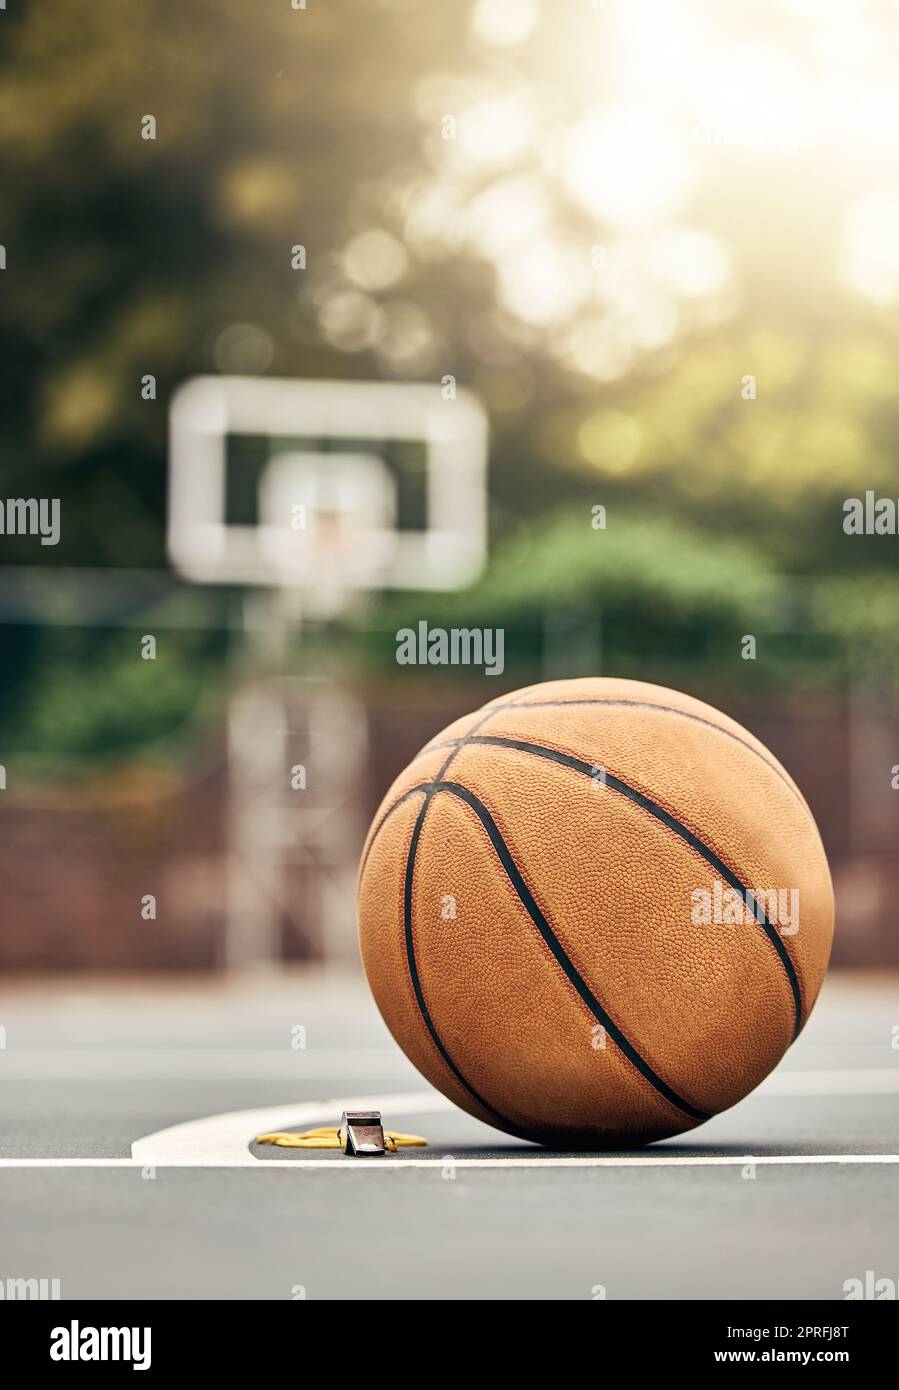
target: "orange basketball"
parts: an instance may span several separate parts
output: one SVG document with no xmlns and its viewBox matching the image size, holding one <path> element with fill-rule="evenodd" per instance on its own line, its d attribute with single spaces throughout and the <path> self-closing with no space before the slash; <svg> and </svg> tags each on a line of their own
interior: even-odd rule
<svg viewBox="0 0 899 1390">
<path fill-rule="evenodd" d="M 549 682 L 501 697 L 443 730 L 422 750 L 389 790 L 368 835 L 358 878 L 361 952 L 376 1002 L 397 1043 L 429 1081 L 468 1113 L 513 1135 L 561 1147 L 606 1147 L 648 1142 L 688 1130 L 743 1098 L 774 1068 L 808 1018 L 825 973 L 833 932 L 833 896 L 827 861 L 813 817 L 793 780 L 759 740 L 721 712 L 685 694 L 644 683 L 604 678 Z"/>
</svg>

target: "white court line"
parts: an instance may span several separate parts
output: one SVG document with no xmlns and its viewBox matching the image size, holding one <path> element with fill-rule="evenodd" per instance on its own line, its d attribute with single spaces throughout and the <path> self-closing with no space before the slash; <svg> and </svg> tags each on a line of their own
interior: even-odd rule
<svg viewBox="0 0 899 1390">
<path fill-rule="evenodd" d="M 566 1157 L 548 1156 L 535 1146 L 531 1153 L 499 1157 L 459 1156 L 450 1151 L 425 1158 L 403 1156 L 399 1159 L 346 1161 L 324 1158 L 256 1159 L 247 1148 L 254 1136 L 274 1130 L 312 1126 L 323 1121 L 334 1123 L 343 1109 L 379 1109 L 387 1119 L 453 1111 L 452 1103 L 435 1091 L 300 1102 L 290 1105 L 224 1113 L 176 1125 L 139 1139 L 132 1146 L 132 1158 L 76 1158 L 0 1159 L 0 1169 L 55 1168 L 263 1168 L 326 1169 L 335 1173 L 429 1168 L 439 1170 L 451 1158 L 456 1167 L 475 1168 L 537 1167 L 544 1168 L 711 1167 L 827 1165 L 899 1165 L 899 1154 L 870 1154 L 743 1155 L 672 1154 L 660 1147 L 632 1155 L 585 1154 Z"/>
<path fill-rule="evenodd" d="M 257 1160 L 249 1151 L 248 1145 L 258 1134 L 280 1130 L 312 1127 L 323 1123 L 337 1124 L 344 1109 L 378 1109 L 386 1118 L 389 1127 L 391 1114 L 408 1116 L 455 1110 L 453 1103 L 435 1090 L 342 1100 L 306 1101 L 290 1105 L 225 1113 L 187 1122 L 162 1130 L 136 1141 L 132 1146 L 132 1158 L 144 1165 L 163 1165 L 176 1162 L 197 1166 L 255 1167 L 261 1162 L 279 1165 L 285 1160 Z M 332 1160 L 317 1160 L 327 1164 Z"/>
<path fill-rule="evenodd" d="M 152 1164 L 131 1159 L 48 1158 L 44 1159 L 0 1159 L 0 1169 L 27 1169 L 154 1168 L 226 1170 L 241 1167 L 280 1169 L 325 1169 L 335 1172 L 358 1172 L 364 1170 L 394 1171 L 429 1168 L 438 1172 L 451 1160 L 454 1167 L 486 1169 L 515 1167 L 540 1168 L 698 1167 L 702 1166 L 741 1167 L 751 1163 L 756 1166 L 845 1165 L 899 1165 L 899 1154 L 859 1154 L 756 1156 L 749 1154 L 741 1156 L 700 1155 L 692 1156 L 655 1154 L 626 1156 L 590 1155 L 564 1157 L 538 1156 L 531 1158 L 512 1156 L 507 1158 L 461 1157 L 449 1152 L 433 1159 L 405 1158 L 385 1162 L 378 1159 L 364 1159 L 346 1162 L 328 1159 L 255 1160 L 249 1165 L 223 1161 L 160 1160 Z"/>
</svg>

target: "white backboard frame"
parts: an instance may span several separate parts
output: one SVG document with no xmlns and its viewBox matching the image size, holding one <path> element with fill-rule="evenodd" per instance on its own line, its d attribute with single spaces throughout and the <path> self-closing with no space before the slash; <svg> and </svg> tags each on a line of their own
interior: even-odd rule
<svg viewBox="0 0 899 1390">
<path fill-rule="evenodd" d="M 426 456 L 426 527 L 421 532 L 385 528 L 382 550 L 389 558 L 371 583 L 376 588 L 454 590 L 472 583 L 484 569 L 487 549 L 487 416 L 474 395 L 463 390 L 447 400 L 437 384 L 319 381 L 229 376 L 192 378 L 175 393 L 170 408 L 168 551 L 173 564 L 186 578 L 203 583 L 302 587 L 303 583 L 280 558 L 285 549 L 267 526 L 229 526 L 226 516 L 226 448 L 229 435 L 268 436 L 277 455 L 277 440 L 309 437 L 318 453 L 327 439 L 423 443 Z"/>
</svg>

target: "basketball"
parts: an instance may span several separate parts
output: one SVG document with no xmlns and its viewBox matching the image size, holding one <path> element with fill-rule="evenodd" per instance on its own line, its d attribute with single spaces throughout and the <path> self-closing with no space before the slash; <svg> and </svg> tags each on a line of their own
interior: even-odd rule
<svg viewBox="0 0 899 1390">
<path fill-rule="evenodd" d="M 806 1022 L 826 971 L 833 931 L 833 895 L 827 862 L 815 821 L 797 785 L 761 742 L 724 713 L 683 693 L 628 680 L 593 678 L 544 683 L 502 696 L 436 734 L 395 781 L 377 812 L 363 850 L 358 885 L 360 943 L 365 970 L 379 1010 L 397 1043 L 426 1079 L 469 1114 L 517 1137 L 565 1149 L 628 1147 L 686 1132 L 742 1099 L 771 1072 Z"/>
</svg>

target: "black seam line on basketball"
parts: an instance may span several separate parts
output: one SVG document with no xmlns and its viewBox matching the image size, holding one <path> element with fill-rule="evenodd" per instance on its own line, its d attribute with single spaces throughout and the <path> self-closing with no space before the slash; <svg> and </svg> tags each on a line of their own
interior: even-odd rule
<svg viewBox="0 0 899 1390">
<path fill-rule="evenodd" d="M 749 889 L 709 846 L 667 811 L 644 794 L 606 771 L 602 783 L 647 811 L 676 834 L 690 847 L 700 854 L 742 898 L 746 907 L 750 906 L 747 900 Z M 480 736 L 471 742 L 514 749 L 550 760 L 593 779 L 596 771 L 596 766 L 552 748 L 537 744 L 495 736 Z M 797 1037 L 801 1027 L 802 1009 L 802 998 L 795 966 L 776 929 L 765 913 L 759 919 L 756 905 L 750 911 L 775 949 L 785 972 L 793 998 L 795 1019 L 793 1038 Z"/>
<path fill-rule="evenodd" d="M 455 795 L 474 810 L 484 827 L 511 884 L 541 936 L 571 984 L 593 1015 L 615 1042 L 622 1053 L 668 1102 L 697 1121 L 706 1121 L 710 1115 L 694 1106 L 676 1093 L 653 1069 L 616 1025 L 573 964 L 534 898 L 487 807 L 467 788 L 455 782 L 445 782 L 434 788 L 434 794 L 443 791 Z"/>
<path fill-rule="evenodd" d="M 441 766 L 432 782 L 419 785 L 403 794 L 385 811 L 370 838 L 359 871 L 360 882 L 375 842 L 387 818 L 415 792 L 425 791 L 426 795 L 414 827 L 406 869 L 404 888 L 404 928 L 407 962 L 416 999 L 423 1020 L 441 1056 L 460 1083 L 478 1103 L 497 1119 L 500 1124 L 510 1132 L 522 1135 L 521 1129 L 509 1122 L 503 1114 L 488 1103 L 466 1079 L 451 1057 L 437 1031 L 426 1005 L 416 964 L 412 928 L 412 882 L 414 869 L 415 853 L 428 806 L 435 790 L 455 757 L 474 732 L 484 726 L 493 715 L 506 706 L 504 704 L 488 708 L 482 718 L 475 723 L 467 736 L 448 745 L 452 750 Z"/>
<path fill-rule="evenodd" d="M 404 888 L 404 928 L 407 962 L 413 989 L 421 1016 L 439 1053 L 453 1074 L 468 1093 L 503 1125 L 507 1123 L 504 1116 L 485 1100 L 459 1069 L 444 1044 L 432 1020 L 425 1000 L 416 962 L 412 926 L 412 900 L 414 867 L 418 844 L 427 811 L 437 787 L 436 785 L 429 790 L 421 807 L 414 827 L 407 858 Z"/>
<path fill-rule="evenodd" d="M 506 703 L 489 708 L 482 718 L 472 728 L 470 734 L 461 739 L 448 741 L 442 744 L 432 746 L 430 752 L 434 749 L 452 748 L 452 752 L 446 759 L 433 780 L 415 786 L 399 796 L 383 814 L 369 837 L 360 865 L 357 877 L 360 881 L 375 842 L 384 824 L 390 815 L 413 794 L 420 791 L 429 791 L 439 782 L 467 739 L 486 723 L 498 711 L 507 707 Z M 429 749 L 422 749 L 420 753 L 413 759 L 413 763 L 425 753 Z"/>
<path fill-rule="evenodd" d="M 383 814 L 373 832 L 360 865 L 359 878 L 361 882 L 371 851 L 384 824 L 395 811 L 415 794 L 426 793 L 417 817 L 407 859 L 404 884 L 404 940 L 410 977 L 420 1014 L 441 1056 L 465 1090 L 509 1131 L 520 1134 L 522 1132 L 485 1100 L 467 1080 L 453 1061 L 437 1032 L 425 1002 L 416 964 L 411 924 L 412 898 L 412 884 L 415 856 L 427 808 L 436 783 L 430 782 L 409 789 L 394 801 Z"/>
<path fill-rule="evenodd" d="M 512 709 L 564 708 L 570 706 L 611 706 L 647 709 L 670 714 L 696 722 L 724 735 L 749 751 L 781 779 L 813 820 L 812 814 L 803 796 L 787 774 L 752 745 L 729 730 L 700 716 L 668 706 L 644 701 L 586 699 L 522 702 L 510 701 L 492 708 L 491 713 Z M 455 745 L 461 746 L 466 740 L 448 740 L 427 745 L 416 757 Z M 477 724 L 471 731 L 473 735 L 482 724 Z"/>
<path fill-rule="evenodd" d="M 404 884 L 404 933 L 408 966 L 415 996 L 422 1017 L 441 1056 L 462 1085 L 488 1112 L 492 1114 L 506 1131 L 522 1138 L 528 1137 L 524 1130 L 487 1102 L 467 1080 L 453 1061 L 437 1032 L 425 1003 L 418 973 L 411 930 L 411 885 L 414 856 L 407 858 L 406 877 Z M 394 801 L 382 815 L 370 838 L 360 865 L 358 879 L 360 883 L 373 847 L 384 824 L 396 809 L 418 792 L 426 793 L 413 834 L 413 841 L 417 844 L 429 800 L 439 785 L 435 782 L 428 782 L 409 789 Z M 480 721 L 475 727 L 481 727 L 486 720 Z"/>
<path fill-rule="evenodd" d="M 423 784 L 419 784 L 409 789 L 398 797 L 387 809 L 383 814 L 372 832 L 365 849 L 361 860 L 357 877 L 360 882 L 376 840 L 383 826 L 390 816 L 407 800 L 419 792 L 427 792 L 433 787 L 431 781 Z"/>
<path fill-rule="evenodd" d="M 460 739 L 448 741 L 436 747 L 451 747 L 452 750 L 438 771 L 434 779 L 435 784 L 441 782 L 447 770 L 460 751 L 471 739 L 479 729 L 483 727 L 494 714 L 507 707 L 510 701 L 501 705 L 488 708 L 481 719 L 474 724 L 469 732 Z M 429 751 L 425 748 L 422 753 Z"/>
<path fill-rule="evenodd" d="M 607 699 L 579 698 L 568 701 L 511 701 L 504 707 L 518 709 L 562 707 L 570 705 L 598 705 L 639 708 L 668 713 L 700 724 L 724 735 L 745 748 L 761 761 L 783 781 L 811 815 L 804 798 L 787 773 L 751 744 L 723 726 L 696 714 L 673 707 L 652 702 Z"/>
</svg>

